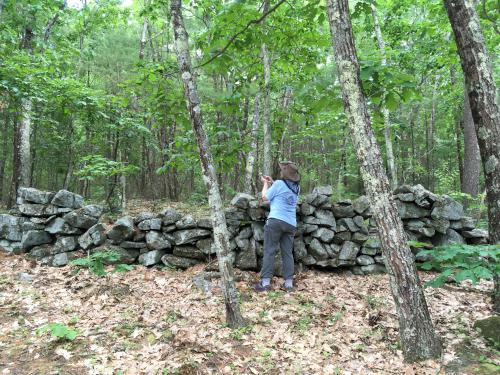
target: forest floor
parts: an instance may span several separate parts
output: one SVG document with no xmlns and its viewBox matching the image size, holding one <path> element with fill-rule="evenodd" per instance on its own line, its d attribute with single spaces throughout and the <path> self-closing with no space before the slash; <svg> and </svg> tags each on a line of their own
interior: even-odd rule
<svg viewBox="0 0 500 375">
<path fill-rule="evenodd" d="M 168 269 L 138 267 L 126 273 L 109 273 L 104 277 L 98 277 L 85 270 L 76 273 L 73 267 L 53 268 L 42 267 L 21 256 L 10 256 L 0 253 L 0 374 L 320 374 L 495 374 L 500 364 L 498 353 L 488 347 L 472 327 L 474 321 L 491 315 L 488 293 L 492 283 L 484 282 L 477 285 L 449 286 L 442 289 L 426 289 L 425 293 L 437 331 L 444 342 L 445 349 L 441 360 L 409 365 L 404 363 L 398 340 L 398 323 L 389 289 L 387 275 L 355 276 L 348 272 L 330 272 L 309 271 L 298 275 L 298 289 L 290 294 L 279 291 L 279 280 L 273 282 L 274 291 L 256 295 L 251 288 L 257 274 L 237 271 L 242 311 L 248 323 L 246 328 L 232 330 L 225 326 L 225 310 L 218 281 L 214 280 L 208 293 L 198 288 L 192 279 L 204 269 L 199 265 L 184 272 Z M 49 323 L 60 323 L 79 332 L 73 341 L 59 340 L 36 330 Z M 422 279 L 427 280 L 433 275 L 422 272 Z"/>
</svg>

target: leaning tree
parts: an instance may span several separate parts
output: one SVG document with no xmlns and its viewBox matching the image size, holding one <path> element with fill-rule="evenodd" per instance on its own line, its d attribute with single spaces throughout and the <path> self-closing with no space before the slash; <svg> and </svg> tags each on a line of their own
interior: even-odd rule
<svg viewBox="0 0 500 375">
<path fill-rule="evenodd" d="M 208 192 L 209 203 L 211 211 L 215 246 L 221 277 L 226 310 L 226 322 L 231 327 L 237 327 L 245 324 L 239 308 L 237 290 L 235 286 L 233 271 L 230 254 L 229 236 L 221 197 L 212 155 L 207 137 L 203 127 L 203 121 L 200 102 L 195 77 L 193 73 L 189 48 L 188 35 L 185 28 L 182 13 L 181 0 L 171 0 L 171 12 L 176 52 L 180 73 L 184 87 L 184 93 L 191 123 L 197 142 L 202 169 L 204 182 Z"/>
<path fill-rule="evenodd" d="M 454 33 L 462 68 L 464 73 L 466 90 L 470 104 L 470 108 L 474 122 L 484 171 L 488 209 L 488 218 L 489 240 L 490 244 L 500 244 L 500 109 L 498 104 L 497 89 L 493 77 L 490 58 L 484 40 L 479 20 L 472 1 L 466 0 L 443 0 Z M 493 298 L 494 311 L 500 314 L 500 284 L 499 275 L 495 275 L 495 286 Z"/>
<path fill-rule="evenodd" d="M 432 323 L 411 251 L 407 243 L 407 238 L 389 187 L 389 182 L 384 168 L 380 151 L 374 135 L 360 79 L 360 73 L 349 12 L 348 0 L 328 0 L 327 10 L 331 30 L 335 59 L 339 76 L 345 110 L 360 166 L 365 188 L 372 203 L 372 212 L 377 224 L 383 252 L 390 279 L 390 284 L 399 318 L 400 339 L 405 360 L 411 362 L 431 358 L 438 358 L 441 354 L 441 344 Z"/>
</svg>

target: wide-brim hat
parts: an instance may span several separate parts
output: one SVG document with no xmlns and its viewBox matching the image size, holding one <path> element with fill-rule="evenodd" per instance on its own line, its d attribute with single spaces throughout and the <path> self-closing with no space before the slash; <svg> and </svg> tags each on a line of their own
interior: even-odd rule
<svg viewBox="0 0 500 375">
<path fill-rule="evenodd" d="M 296 182 L 300 182 L 300 174 L 299 174 L 297 165 L 291 161 L 279 161 L 279 166 L 281 173 L 282 178 Z"/>
</svg>

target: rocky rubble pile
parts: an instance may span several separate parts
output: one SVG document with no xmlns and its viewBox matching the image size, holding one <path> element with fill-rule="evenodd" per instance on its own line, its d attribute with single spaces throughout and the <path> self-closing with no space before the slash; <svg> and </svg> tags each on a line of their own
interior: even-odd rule
<svg viewBox="0 0 500 375">
<path fill-rule="evenodd" d="M 201 262 L 208 262 L 216 256 L 212 238 L 212 225 L 209 219 L 199 219 L 168 209 L 160 214 L 144 212 L 135 217 L 124 216 L 107 228 L 99 221 L 103 209 L 96 205 L 84 205 L 82 196 L 63 190 L 56 193 L 45 192 L 30 188 L 20 188 L 18 194 L 18 204 L 12 215 L 0 215 L 0 248 L 18 254 L 23 252 L 45 264 L 59 266 L 66 264 L 72 259 L 100 249 L 113 249 L 122 255 L 121 263 L 138 263 L 148 266 L 160 263 L 173 267 L 184 269 Z M 384 272 L 385 267 L 375 223 L 371 217 L 370 202 L 364 195 L 354 200 L 331 201 L 333 190 L 330 186 L 316 187 L 312 193 L 305 195 L 297 208 L 298 229 L 294 242 L 294 257 L 299 267 L 310 266 L 326 268 L 349 267 L 356 273 L 365 274 Z M 464 216 L 462 205 L 447 196 L 438 196 L 426 190 L 421 185 L 400 187 L 394 193 L 399 212 L 410 240 L 428 243 L 434 245 L 442 245 L 454 242 L 478 244 L 487 242 L 487 232 L 475 228 L 474 221 L 469 217 Z M 254 196 L 238 193 L 225 211 L 230 237 L 231 254 L 236 267 L 247 270 L 260 270 L 263 253 L 264 228 L 268 207 L 262 207 Z M 281 273 L 281 256 L 276 254 L 276 275 Z"/>
</svg>

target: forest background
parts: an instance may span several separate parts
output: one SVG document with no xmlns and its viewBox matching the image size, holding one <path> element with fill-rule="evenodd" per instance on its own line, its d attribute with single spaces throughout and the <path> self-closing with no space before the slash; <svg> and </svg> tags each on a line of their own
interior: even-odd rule
<svg viewBox="0 0 500 375">
<path fill-rule="evenodd" d="M 167 0 L 120 1 L 116 0 L 19 0 L 0 2 L 0 194 L 4 205 L 13 204 L 22 173 L 30 186 L 48 190 L 69 189 L 96 201 L 105 201 L 114 210 L 125 206 L 129 198 L 182 200 L 197 204 L 207 202 L 197 148 L 187 113 L 173 45 L 169 5 Z M 257 191 L 257 175 L 264 171 L 264 129 L 270 128 L 272 165 L 276 166 L 278 160 L 294 159 L 301 169 L 303 192 L 322 184 L 335 185 L 335 196 L 346 198 L 364 193 L 356 156 L 350 140 L 333 55 L 324 1 L 218 1 L 202 0 L 183 3 L 199 87 L 206 130 L 210 139 L 223 198 L 229 199 L 238 191 Z M 375 132 L 383 152 L 392 186 L 420 183 L 432 191 L 466 197 L 465 193 L 481 200 L 484 189 L 478 147 L 455 42 L 442 0 L 392 1 L 350 1 L 363 85 L 369 104 Z M 499 59 L 498 2 L 494 0 L 476 1 L 487 46 L 492 58 L 495 81 L 499 86 Z M 245 180 L 245 172 L 253 155 L 256 161 L 251 185 Z"/>
</svg>

